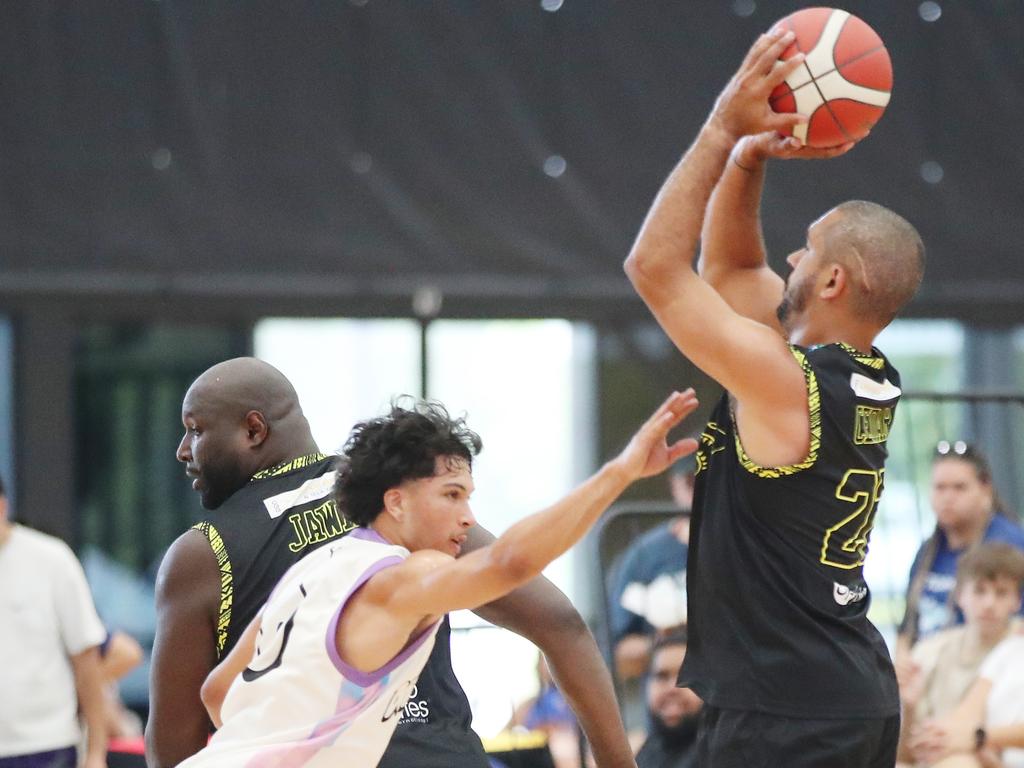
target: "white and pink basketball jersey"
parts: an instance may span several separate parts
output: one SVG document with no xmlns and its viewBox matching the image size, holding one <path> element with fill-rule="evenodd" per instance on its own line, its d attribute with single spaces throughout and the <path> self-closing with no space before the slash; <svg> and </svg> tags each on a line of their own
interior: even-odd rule
<svg viewBox="0 0 1024 768">
<path fill-rule="evenodd" d="M 206 748 L 181 764 L 181 768 L 327 768 L 374 768 L 383 754 L 433 645 L 438 624 L 430 627 L 414 639 L 384 667 L 368 674 L 348 666 L 337 654 L 334 640 L 338 619 L 349 597 L 375 573 L 399 563 L 410 554 L 404 547 L 389 544 L 372 529 L 359 528 L 336 543 L 326 545 L 304 557 L 286 573 L 270 597 L 263 614 L 255 654 L 248 667 L 233 683 L 222 706 L 223 725 Z"/>
</svg>

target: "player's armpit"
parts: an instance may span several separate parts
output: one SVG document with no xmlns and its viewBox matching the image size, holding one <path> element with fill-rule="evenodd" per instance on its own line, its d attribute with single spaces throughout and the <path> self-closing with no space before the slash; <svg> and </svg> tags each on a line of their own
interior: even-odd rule
<svg viewBox="0 0 1024 768">
<path fill-rule="evenodd" d="M 162 768 L 176 765 L 206 745 L 211 728 L 209 718 L 200 698 L 201 685 L 217 661 L 216 624 L 220 595 L 220 575 L 215 556 L 203 534 L 193 530 L 185 533 L 172 544 L 164 558 L 157 578 L 156 593 L 157 623 L 151 662 L 150 687 L 150 713 L 145 735 L 147 764 L 152 768 Z"/>
<path fill-rule="evenodd" d="M 434 550 L 420 550 L 394 564 L 381 568 L 347 598 L 340 611 L 334 630 L 334 644 L 339 657 L 348 665 L 364 673 L 372 673 L 386 665 L 425 630 L 438 621 L 446 610 L 436 610 L 429 603 L 438 600 L 424 580 L 433 571 L 443 569 L 454 561 L 451 556 Z"/>
</svg>

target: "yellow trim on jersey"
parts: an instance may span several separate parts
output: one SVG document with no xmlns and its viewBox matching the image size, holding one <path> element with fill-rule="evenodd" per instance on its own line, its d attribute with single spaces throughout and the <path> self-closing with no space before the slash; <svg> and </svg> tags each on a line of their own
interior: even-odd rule
<svg viewBox="0 0 1024 768">
<path fill-rule="evenodd" d="M 858 362 L 874 369 L 879 370 L 884 369 L 885 361 L 884 357 L 873 355 L 865 355 L 860 352 L 854 347 L 843 342 L 838 342 L 837 345 L 853 357 Z"/>
<path fill-rule="evenodd" d="M 772 479 L 795 474 L 814 465 L 817 459 L 821 442 L 821 406 L 820 393 L 816 376 L 804 352 L 790 344 L 790 350 L 803 371 L 807 387 L 810 424 L 810 443 L 807 458 L 796 464 L 779 467 L 765 467 L 757 464 L 749 458 L 744 449 L 741 441 L 738 427 L 733 413 L 733 424 L 737 454 L 741 465 L 749 472 L 761 478 Z"/>
<path fill-rule="evenodd" d="M 492 737 L 481 739 L 485 751 L 489 753 L 541 748 L 548 744 L 548 737 L 545 732 L 537 730 L 524 731 L 514 730 L 505 730 Z"/>
<path fill-rule="evenodd" d="M 328 457 L 324 454 L 320 453 L 315 453 L 296 458 L 267 469 L 258 472 L 252 476 L 251 480 L 264 479 L 281 475 L 291 471 L 303 468 L 321 461 Z"/>
<path fill-rule="evenodd" d="M 231 619 L 231 612 L 233 600 L 233 577 L 231 563 L 223 539 L 215 527 L 208 522 L 201 522 L 192 527 L 205 535 L 216 557 L 221 579 L 220 600 L 217 625 L 217 655 L 219 659 L 227 642 L 228 631 Z"/>
</svg>

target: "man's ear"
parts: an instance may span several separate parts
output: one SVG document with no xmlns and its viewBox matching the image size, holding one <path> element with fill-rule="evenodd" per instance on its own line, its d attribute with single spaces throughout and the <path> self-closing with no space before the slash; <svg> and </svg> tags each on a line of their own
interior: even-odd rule
<svg viewBox="0 0 1024 768">
<path fill-rule="evenodd" d="M 387 490 L 383 496 L 383 514 L 389 514 L 396 522 L 400 522 L 404 519 L 405 511 L 403 504 L 404 499 L 401 489 L 394 487 Z"/>
<path fill-rule="evenodd" d="M 820 297 L 824 299 L 832 299 L 836 298 L 844 292 L 847 286 L 848 278 L 844 265 L 836 263 L 832 263 L 828 269 L 826 281 L 820 292 Z"/>
<path fill-rule="evenodd" d="M 260 412 L 256 410 L 251 410 L 246 414 L 245 419 L 246 435 L 248 441 L 252 447 L 257 447 L 261 445 L 269 438 L 270 430 L 269 424 L 264 415 Z"/>
</svg>

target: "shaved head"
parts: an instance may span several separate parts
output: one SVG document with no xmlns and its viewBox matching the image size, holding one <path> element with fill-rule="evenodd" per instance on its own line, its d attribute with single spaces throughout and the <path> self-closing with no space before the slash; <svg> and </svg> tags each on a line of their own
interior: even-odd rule
<svg viewBox="0 0 1024 768">
<path fill-rule="evenodd" d="M 891 322 L 916 292 L 923 277 L 925 262 L 924 245 L 916 229 L 902 217 L 881 205 L 856 199 L 841 204 L 833 210 L 837 215 L 826 233 L 827 258 L 842 262 L 854 283 L 853 301 L 855 309 L 866 318 L 877 321 L 881 328 Z"/>
<path fill-rule="evenodd" d="M 186 465 L 186 471 L 206 508 L 217 508 L 256 473 L 293 459 L 318 452 L 307 421 L 303 414 L 293 385 L 278 369 L 256 358 L 244 357 L 229 360 L 213 366 L 196 379 L 186 393 L 182 406 L 182 421 L 186 432 L 177 450 L 177 458 Z"/>
<path fill-rule="evenodd" d="M 236 415 L 240 417 L 252 410 L 259 411 L 272 423 L 281 421 L 294 414 L 302 415 L 296 391 L 290 381 L 277 369 L 264 361 L 251 357 L 239 357 L 214 365 L 197 378 L 190 388 L 185 398 L 198 402 L 220 415 L 230 417 Z"/>
</svg>

